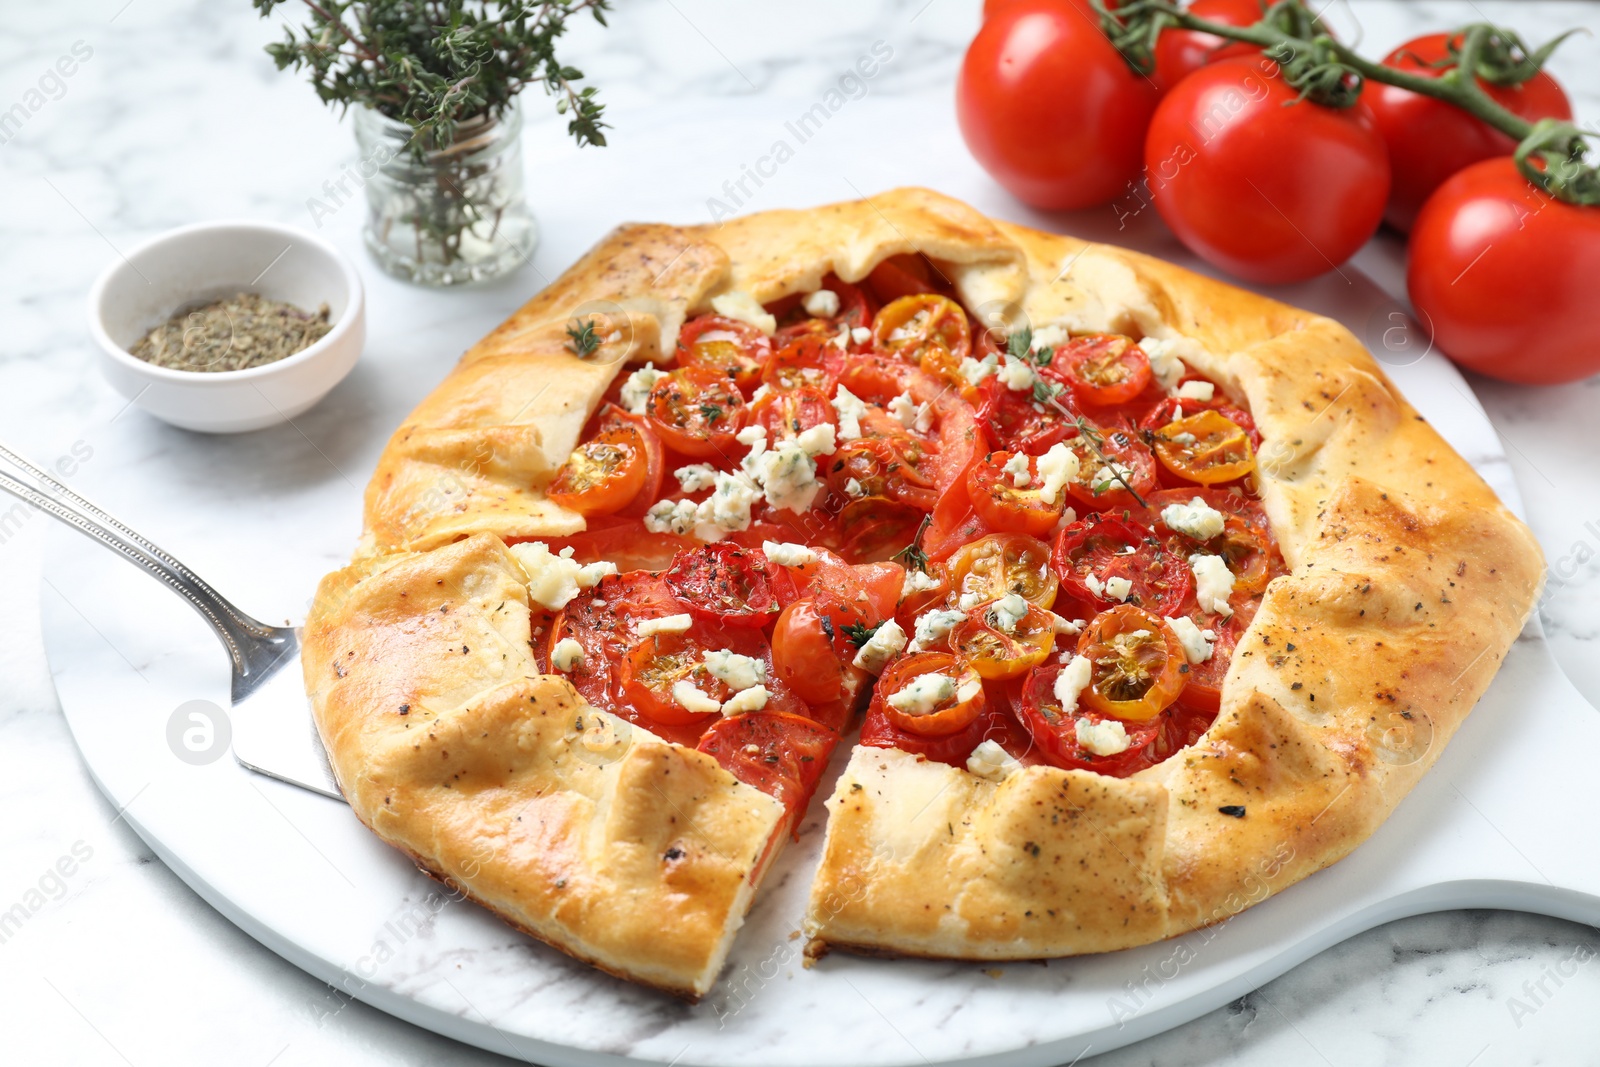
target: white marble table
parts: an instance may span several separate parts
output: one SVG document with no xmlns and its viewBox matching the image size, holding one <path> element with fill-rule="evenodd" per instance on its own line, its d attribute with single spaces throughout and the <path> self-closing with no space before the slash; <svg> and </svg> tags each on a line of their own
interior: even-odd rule
<svg viewBox="0 0 1600 1067">
<path fill-rule="evenodd" d="M 647 0 L 624 4 L 608 34 L 587 27 L 572 35 L 572 59 L 605 88 L 615 147 L 579 156 L 536 101 L 526 137 L 533 199 L 550 241 L 516 279 L 470 292 L 434 294 L 374 283 L 368 355 L 355 375 L 298 426 L 220 442 L 165 430 L 126 408 L 92 372 L 82 318 L 83 293 L 113 251 L 183 221 L 239 215 L 313 226 L 305 202 L 355 156 L 350 132 L 295 79 L 275 72 L 259 47 L 276 33 L 242 2 L 83 1 L 7 6 L 0 46 L 0 112 L 21 98 L 78 41 L 93 53 L 0 149 L 0 423 L 5 439 L 44 460 L 73 455 L 87 468 L 112 449 L 160 490 L 131 519 L 156 531 L 166 509 L 209 509 L 217 515 L 217 541 L 188 549 L 197 570 L 227 554 L 227 494 L 269 492 L 282 478 L 317 482 L 353 503 L 388 426 L 377 412 L 425 392 L 461 350 L 566 264 L 548 248 L 585 245 L 622 215 L 698 222 L 722 184 L 767 149 L 722 130 L 717 109 L 774 126 L 803 111 L 875 40 L 891 42 L 896 56 L 839 117 L 839 145 L 869 146 L 872 124 L 920 114 L 936 139 L 951 137 L 950 83 L 977 6 L 952 0 L 774 5 Z M 38 633 L 38 550 L 45 519 L 0 505 L 0 810 L 0 913 L 21 904 L 27 921 L 0 931 L 0 1044 L 5 1062 L 97 1064 L 475 1064 L 501 1061 L 385 1017 L 298 972 L 213 913 L 151 855 L 89 782 L 58 711 Z M 1576 1061 L 1600 1046 L 1593 929 L 1512 913 L 1462 912 L 1404 920 L 1352 939 L 1214 1014 L 1098 1060 L 1107 1064 L 1314 1063 L 1499 1064 Z M 1590 432 L 1600 380 L 1561 389 L 1527 390 L 1474 381 L 1519 475 L 1529 515 L 1554 568 L 1542 615 L 1558 659 L 1583 694 L 1599 706 L 1600 476 Z M 1327 17 L 1373 55 L 1418 32 L 1483 17 L 1511 22 L 1537 41 L 1574 25 L 1600 26 L 1600 4 L 1461 1 L 1409 4 L 1335 0 Z M 807 167 L 778 172 L 743 208 L 810 203 L 870 192 L 902 172 L 856 150 L 842 182 L 820 188 Z M 1600 115 L 1600 41 L 1579 37 L 1551 64 L 1588 122 Z M 627 204 L 587 202 L 583 167 L 637 167 L 637 197 Z M 628 151 L 629 130 L 677 128 L 690 159 L 646 159 Z M 1398 293 L 1398 249 L 1379 239 L 1359 261 L 1384 286 Z M 208 475 L 212 458 L 254 462 L 259 476 L 221 488 Z M 357 250 L 358 208 L 325 219 L 325 234 Z M 1587 812 L 1550 813 L 1588 835 Z"/>
</svg>

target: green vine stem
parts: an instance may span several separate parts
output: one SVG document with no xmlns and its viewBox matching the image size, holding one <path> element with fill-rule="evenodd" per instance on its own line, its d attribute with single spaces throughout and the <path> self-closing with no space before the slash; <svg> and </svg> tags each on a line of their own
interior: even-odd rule
<svg viewBox="0 0 1600 1067">
<path fill-rule="evenodd" d="M 1352 107 L 1366 81 L 1393 85 L 1458 107 L 1518 142 L 1513 158 L 1522 176 L 1561 201 L 1584 206 L 1600 206 L 1600 172 L 1586 160 L 1588 148 L 1583 131 L 1571 123 L 1546 118 L 1532 124 L 1499 104 L 1479 85 L 1479 77 L 1494 84 L 1517 84 L 1532 76 L 1567 35 L 1530 52 L 1515 32 L 1481 22 L 1463 27 L 1451 39 L 1452 58 L 1436 78 L 1374 63 L 1332 37 L 1301 0 L 1278 0 L 1265 10 L 1261 20 L 1250 26 L 1233 26 L 1196 17 L 1171 0 L 1126 0 L 1113 10 L 1091 0 L 1101 19 L 1102 29 L 1134 70 L 1147 75 L 1153 71 L 1155 42 L 1165 29 L 1187 29 L 1257 46 L 1280 67 L 1287 82 L 1313 103 L 1334 107 Z"/>
</svg>

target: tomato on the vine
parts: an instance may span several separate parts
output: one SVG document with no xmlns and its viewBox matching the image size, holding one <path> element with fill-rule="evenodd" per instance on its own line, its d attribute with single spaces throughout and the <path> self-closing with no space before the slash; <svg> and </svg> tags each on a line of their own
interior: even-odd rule
<svg viewBox="0 0 1600 1067">
<path fill-rule="evenodd" d="M 1247 280 L 1264 284 L 1293 282 L 1319 275 L 1345 261 L 1372 235 L 1381 220 L 1390 184 L 1390 162 L 1369 110 L 1360 102 L 1340 110 L 1305 101 L 1280 75 L 1276 65 L 1259 57 L 1230 59 L 1209 65 L 1184 78 L 1161 102 L 1150 125 L 1144 151 L 1156 208 L 1177 237 L 1201 258 Z"/>
<path fill-rule="evenodd" d="M 1410 230 L 1426 199 L 1448 178 L 1468 166 L 1485 159 L 1510 155 L 1516 146 L 1512 139 L 1459 107 L 1391 85 L 1369 80 L 1361 96 L 1371 109 L 1388 151 L 1394 177 L 1384 221 L 1403 231 Z M 1501 106 L 1532 123 L 1543 117 L 1571 120 L 1571 103 L 1557 82 L 1541 70 L 1518 85 L 1497 85 L 1478 78 L 1478 86 Z M 1451 34 L 1437 33 L 1414 38 L 1394 50 L 1382 60 L 1384 65 L 1421 77 L 1438 78 L 1451 68 L 1435 65 L 1448 58 Z"/>
<path fill-rule="evenodd" d="M 1094 15 L 1058 0 L 1012 0 L 985 22 L 966 53 L 957 84 L 957 118 L 965 141 L 976 159 L 1000 184 L 1024 202 L 1048 210 L 1083 208 L 1110 201 L 1138 177 L 1142 160 L 1142 138 L 1159 95 L 1151 80 L 1133 71 L 1102 32 Z"/>
<path fill-rule="evenodd" d="M 1600 208 L 1573 206 L 1536 189 L 1519 174 L 1510 158 L 1475 163 L 1445 182 L 1424 205 L 1411 234 L 1406 282 L 1411 300 L 1439 347 L 1458 364 L 1498 379 L 1527 384 L 1557 384 L 1579 380 L 1600 372 L 1600 317 L 1594 311 L 1591 280 L 1600 275 Z"/>
<path fill-rule="evenodd" d="M 1155 66 L 1152 77 L 1162 92 L 1169 91 L 1189 74 L 1211 63 L 1234 57 L 1258 55 L 1261 49 L 1246 42 L 1231 41 L 1209 33 L 1179 28 L 1168 28 L 1159 35 L 1154 52 Z M 1266 6 L 1265 0 L 1191 0 L 1186 9 L 1190 14 L 1209 21 L 1237 27 L 1251 26 L 1262 19 Z"/>
</svg>

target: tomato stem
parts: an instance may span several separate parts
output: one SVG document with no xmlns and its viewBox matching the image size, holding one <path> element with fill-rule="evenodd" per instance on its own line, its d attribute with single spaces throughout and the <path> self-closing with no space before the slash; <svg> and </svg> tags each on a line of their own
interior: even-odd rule
<svg viewBox="0 0 1600 1067">
<path fill-rule="evenodd" d="M 1585 206 L 1600 206 L 1600 172 L 1585 160 L 1589 148 L 1582 130 L 1570 122 L 1547 119 L 1532 124 L 1500 104 L 1483 89 L 1480 78 L 1496 84 L 1519 84 L 1536 74 L 1567 33 L 1530 52 L 1515 32 L 1482 22 L 1465 26 L 1451 35 L 1449 69 L 1432 77 L 1370 61 L 1330 36 L 1301 0 L 1276 0 L 1253 26 L 1234 26 L 1197 17 L 1171 0 L 1130 0 L 1111 10 L 1099 0 L 1091 0 L 1107 36 L 1133 69 L 1146 76 L 1154 70 L 1154 50 L 1161 31 L 1181 28 L 1258 46 L 1280 69 L 1287 82 L 1313 103 L 1333 107 L 1352 107 L 1367 80 L 1391 85 L 1456 106 L 1518 142 L 1513 158 L 1520 172 L 1530 183 L 1564 202 Z"/>
</svg>

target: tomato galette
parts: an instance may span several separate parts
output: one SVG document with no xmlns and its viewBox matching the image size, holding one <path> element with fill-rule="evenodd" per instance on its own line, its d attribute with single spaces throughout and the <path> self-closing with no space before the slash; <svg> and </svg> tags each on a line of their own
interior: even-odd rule
<svg viewBox="0 0 1600 1067">
<path fill-rule="evenodd" d="M 866 201 L 752 216 L 715 227 L 625 226 L 475 348 L 393 437 L 367 495 L 367 530 L 354 564 L 324 580 L 307 627 L 306 676 L 320 730 L 350 806 L 381 837 L 531 935 L 619 975 L 694 997 L 711 987 L 757 885 L 843 746 L 806 926 L 813 956 L 830 947 L 971 959 L 1055 957 L 1142 944 L 1220 920 L 1341 857 L 1373 831 L 1431 762 L 1484 688 L 1531 609 L 1542 566 L 1531 535 L 1389 385 L 1361 345 L 1336 324 L 1127 252 L 1003 224 L 921 189 Z"/>
</svg>

